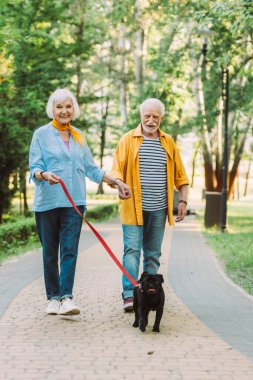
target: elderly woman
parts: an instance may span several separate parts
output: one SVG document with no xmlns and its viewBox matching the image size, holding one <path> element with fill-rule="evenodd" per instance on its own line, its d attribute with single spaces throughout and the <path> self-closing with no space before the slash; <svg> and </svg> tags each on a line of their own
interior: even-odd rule
<svg viewBox="0 0 253 380">
<path fill-rule="evenodd" d="M 117 187 L 120 198 L 127 199 L 132 195 L 128 186 L 107 174 L 95 164 L 90 150 L 84 136 L 81 131 L 69 124 L 80 115 L 79 106 L 73 93 L 66 89 L 57 89 L 49 98 L 46 109 L 48 117 L 53 120 L 47 124 L 37 129 L 34 133 L 30 148 L 29 164 L 30 168 L 30 177 L 35 183 L 35 196 L 33 208 L 35 215 L 38 232 L 43 249 L 44 278 L 47 297 L 49 303 L 46 310 L 47 314 L 75 315 L 80 313 L 80 309 L 75 305 L 72 294 L 78 250 L 78 246 L 82 223 L 82 219 L 74 209 L 66 197 L 59 183 L 59 179 L 63 180 L 71 196 L 81 213 L 83 214 L 86 208 L 85 176 L 96 183 L 105 182 L 112 186 Z M 57 257 L 60 246 L 60 261 Z"/>
</svg>

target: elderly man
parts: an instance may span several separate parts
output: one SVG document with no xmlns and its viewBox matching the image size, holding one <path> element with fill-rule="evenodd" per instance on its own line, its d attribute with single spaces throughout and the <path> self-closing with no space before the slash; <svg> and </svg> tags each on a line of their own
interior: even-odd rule
<svg viewBox="0 0 253 380">
<path fill-rule="evenodd" d="M 140 116 L 141 122 L 136 129 L 131 130 L 120 139 L 114 158 L 111 174 L 128 185 L 131 190 L 132 196 L 125 200 L 121 199 L 119 207 L 123 233 L 124 250 L 123 265 L 133 278 L 137 280 L 139 275 L 141 247 L 143 251 L 143 270 L 151 274 L 156 274 L 160 265 L 161 248 L 167 215 L 170 226 L 174 224 L 173 213 L 173 204 L 174 186 L 179 190 L 180 197 L 176 222 L 183 221 L 187 211 L 187 188 L 189 182 L 177 148 L 174 141 L 170 136 L 159 129 L 165 112 L 164 104 L 159 99 L 151 98 L 144 101 L 140 107 Z M 130 312 L 133 308 L 133 285 L 123 274 L 123 309 Z"/>
</svg>

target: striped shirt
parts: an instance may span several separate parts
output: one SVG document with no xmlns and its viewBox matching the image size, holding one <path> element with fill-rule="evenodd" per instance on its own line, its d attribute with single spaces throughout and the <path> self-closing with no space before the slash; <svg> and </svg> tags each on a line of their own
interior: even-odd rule
<svg viewBox="0 0 253 380">
<path fill-rule="evenodd" d="M 166 158 L 166 154 L 160 142 L 159 138 L 155 139 L 151 139 L 144 137 L 143 141 L 140 147 L 139 154 L 140 179 L 141 183 L 142 201 L 142 209 L 146 211 L 153 211 L 162 209 L 167 207 L 167 177 Z"/>
</svg>

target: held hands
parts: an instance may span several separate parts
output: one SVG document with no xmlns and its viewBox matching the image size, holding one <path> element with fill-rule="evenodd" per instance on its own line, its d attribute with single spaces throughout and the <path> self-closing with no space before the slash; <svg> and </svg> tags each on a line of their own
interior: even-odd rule
<svg viewBox="0 0 253 380">
<path fill-rule="evenodd" d="M 123 200 L 129 199 L 130 198 L 132 194 L 131 193 L 130 187 L 126 184 L 120 180 L 118 179 L 117 178 L 114 182 L 114 186 L 117 187 L 118 191 L 119 198 Z"/>
</svg>

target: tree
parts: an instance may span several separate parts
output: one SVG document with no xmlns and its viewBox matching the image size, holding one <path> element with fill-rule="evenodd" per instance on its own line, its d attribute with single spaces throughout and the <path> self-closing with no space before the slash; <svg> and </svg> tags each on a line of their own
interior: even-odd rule
<svg viewBox="0 0 253 380">
<path fill-rule="evenodd" d="M 43 0 L 45 1 L 26 1 L 6 2 L 2 9 L 1 22 L 4 26 L 2 34 L 12 31 L 5 43 L 2 52 L 2 68 L 6 61 L 10 63 L 3 80 L 1 99 L 2 105 L 1 109 L 0 132 L 3 143 L 1 147 L 0 186 L 0 222 L 3 212 L 9 208 L 11 200 L 18 187 L 23 194 L 25 212 L 27 212 L 26 187 L 26 175 L 28 167 L 28 151 L 33 130 L 46 122 L 46 117 L 44 109 L 46 100 L 51 91 L 59 84 L 65 85 L 70 82 L 61 72 L 68 72 L 56 46 L 64 47 L 57 32 L 58 18 L 67 2 Z M 19 172 L 20 186 L 11 188 L 10 184 L 11 176 Z"/>
<path fill-rule="evenodd" d="M 230 171 L 229 176 L 229 197 L 231 197 L 235 180 L 245 143 L 250 129 L 252 114 L 252 99 L 248 92 L 252 87 L 252 81 L 251 77 L 253 56 L 252 51 L 252 24 L 248 21 L 253 19 L 252 5 L 247 1 L 235 1 L 231 0 L 226 2 L 210 1 L 201 1 L 202 10 L 195 14 L 196 26 L 200 25 L 204 29 L 210 28 L 214 34 L 210 38 L 210 44 L 206 58 L 202 55 L 199 62 L 197 75 L 198 81 L 198 107 L 200 131 L 202 138 L 202 147 L 205 165 L 205 177 L 206 189 L 210 191 L 221 191 L 221 145 L 222 109 L 219 105 L 221 96 L 221 75 L 222 67 L 228 67 L 231 74 L 230 89 L 229 138 Z M 217 35 L 223 37 L 217 40 Z"/>
</svg>

